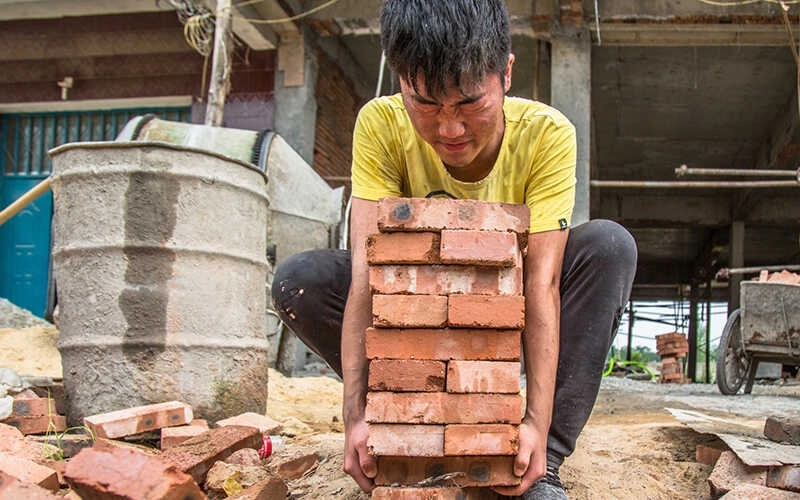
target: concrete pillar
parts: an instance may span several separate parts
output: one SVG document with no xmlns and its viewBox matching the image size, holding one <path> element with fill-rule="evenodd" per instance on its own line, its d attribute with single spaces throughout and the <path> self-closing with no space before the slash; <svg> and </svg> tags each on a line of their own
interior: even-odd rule
<svg viewBox="0 0 800 500">
<path fill-rule="evenodd" d="M 317 104 L 315 95 L 318 67 L 315 51 L 306 44 L 302 33 L 282 33 L 280 37 L 278 52 L 277 69 L 275 73 L 275 106 L 274 125 L 275 131 L 287 141 L 309 165 L 313 165 Z"/>
<path fill-rule="evenodd" d="M 588 30 L 584 29 L 564 34 L 554 35 L 551 48 L 551 104 L 567 116 L 575 126 L 577 137 L 577 172 L 576 201 L 572 221 L 573 226 L 590 220 L 590 184 L 591 116 L 591 37 Z"/>
</svg>

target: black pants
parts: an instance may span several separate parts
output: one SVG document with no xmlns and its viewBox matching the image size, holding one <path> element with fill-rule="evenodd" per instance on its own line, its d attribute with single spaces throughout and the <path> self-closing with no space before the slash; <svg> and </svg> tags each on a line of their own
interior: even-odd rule
<svg viewBox="0 0 800 500">
<path fill-rule="evenodd" d="M 633 238 L 622 226 L 607 220 L 594 220 L 571 229 L 565 251 L 560 287 L 561 297 L 560 348 L 552 422 L 548 438 L 548 464 L 557 467 L 574 449 L 576 440 L 591 413 L 599 388 L 606 355 L 610 347 L 629 296 L 636 267 L 637 252 Z M 303 252 L 286 259 L 276 270 L 273 281 L 272 296 L 277 312 L 286 325 L 313 351 L 321 357 L 341 376 L 341 336 L 342 318 L 350 284 L 351 260 L 347 250 L 324 249 Z"/>
</svg>

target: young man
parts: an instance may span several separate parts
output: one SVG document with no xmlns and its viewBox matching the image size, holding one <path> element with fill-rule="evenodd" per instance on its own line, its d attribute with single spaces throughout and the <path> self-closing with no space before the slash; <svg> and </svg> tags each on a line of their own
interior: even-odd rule
<svg viewBox="0 0 800 500">
<path fill-rule="evenodd" d="M 346 434 L 344 468 L 366 492 L 372 490 L 377 465 L 366 449 L 367 427 L 364 416 L 368 377 L 363 334 L 372 321 L 365 244 L 368 235 L 377 232 L 377 199 L 390 196 L 422 197 L 441 196 L 527 204 L 531 211 L 531 224 L 524 270 L 526 317 L 523 339 L 526 380 L 526 410 L 522 420 L 514 472 L 522 478 L 519 487 L 498 489 L 499 493 L 531 499 L 566 498 L 557 470 L 571 452 L 597 397 L 604 360 L 630 292 L 636 264 L 635 242 L 626 230 L 613 222 L 596 220 L 569 229 L 574 200 L 576 149 L 574 128 L 561 113 L 541 103 L 504 96 L 509 89 L 514 58 L 511 52 L 508 14 L 503 0 L 386 0 L 381 13 L 381 39 L 387 61 L 400 80 L 400 94 L 372 100 L 360 111 L 354 133 L 352 174 L 351 251 L 321 250 L 301 253 L 285 261 L 275 272 L 272 297 L 282 320 L 342 377 L 344 388 L 343 414 Z"/>
</svg>

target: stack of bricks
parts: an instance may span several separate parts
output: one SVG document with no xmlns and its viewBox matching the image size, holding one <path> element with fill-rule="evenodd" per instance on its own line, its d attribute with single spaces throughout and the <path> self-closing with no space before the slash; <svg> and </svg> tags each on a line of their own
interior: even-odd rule
<svg viewBox="0 0 800 500">
<path fill-rule="evenodd" d="M 66 427 L 66 417 L 57 413 L 55 399 L 48 397 L 41 397 L 29 388 L 13 396 L 12 412 L 2 423 L 16 427 L 24 435 L 31 435 L 44 434 L 48 432 L 63 432 Z"/>
<path fill-rule="evenodd" d="M 689 349 L 689 345 L 685 335 L 676 332 L 666 334 L 656 335 L 656 345 L 657 353 L 661 358 L 661 373 L 659 379 L 659 383 L 687 383 L 691 381 L 684 377 L 684 361 Z"/>
<path fill-rule="evenodd" d="M 373 326 L 366 331 L 366 354 L 370 362 L 366 414 L 369 425 L 368 450 L 377 457 L 378 473 L 375 482 L 384 498 L 429 498 L 419 485 L 442 485 L 464 487 L 511 485 L 520 483 L 513 473 L 513 461 L 518 449 L 518 427 L 523 412 L 520 391 L 520 337 L 525 318 L 523 290 L 523 260 L 529 225 L 529 209 L 524 205 L 448 199 L 386 198 L 378 202 L 378 233 L 368 237 L 367 252 L 372 298 Z"/>
</svg>

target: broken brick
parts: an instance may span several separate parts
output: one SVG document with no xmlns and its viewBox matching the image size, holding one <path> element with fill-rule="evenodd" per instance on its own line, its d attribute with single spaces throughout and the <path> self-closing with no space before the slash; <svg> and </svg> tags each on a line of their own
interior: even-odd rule
<svg viewBox="0 0 800 500">
<path fill-rule="evenodd" d="M 461 486 L 485 486 L 514 485 L 519 484 L 520 478 L 513 474 L 513 468 L 514 456 L 459 456 L 430 458 L 426 457 L 404 457 L 382 456 L 377 458 L 377 474 L 374 480 L 376 485 L 383 486 L 395 484 L 415 484 L 432 477 L 439 477 L 452 474 L 454 480 Z"/>
<path fill-rule="evenodd" d="M 247 448 L 258 449 L 262 444 L 262 435 L 256 428 L 241 426 L 226 426 L 210 430 L 198 436 L 190 438 L 183 442 L 167 450 L 160 455 L 162 459 L 174 465 L 180 470 L 190 474 L 199 484 L 203 482 L 205 476 L 210 467 L 217 461 L 224 460 L 234 452 L 240 449 Z"/>
<path fill-rule="evenodd" d="M 69 461 L 65 474 L 65 478 L 70 487 L 86 500 L 109 498 L 164 499 L 182 500 L 187 499 L 204 499 L 205 496 L 191 476 L 178 470 L 172 465 L 157 458 L 132 449 L 115 448 L 110 450 L 85 449 Z"/>
<path fill-rule="evenodd" d="M 517 330 L 471 329 L 384 329 L 368 328 L 365 335 L 366 353 L 369 359 L 384 358 L 407 359 L 413 358 L 443 360 L 457 359 L 476 360 L 495 360 L 516 361 L 520 360 L 521 348 L 521 332 Z"/>
<path fill-rule="evenodd" d="M 452 295 L 451 295 L 448 302 L 447 321 L 448 325 L 452 327 L 506 329 L 522 329 L 525 324 L 525 296 Z"/>
<path fill-rule="evenodd" d="M 775 488 L 771 488 L 760 484 L 750 483 L 742 483 L 737 485 L 722 497 L 726 500 L 798 500 L 798 495 L 795 493 Z"/>
<path fill-rule="evenodd" d="M 282 424 L 267 416 L 253 412 L 247 412 L 215 422 L 217 427 L 222 427 L 232 425 L 237 425 L 257 428 L 263 434 L 277 434 L 282 428 Z"/>
<path fill-rule="evenodd" d="M 459 425 L 446 425 L 444 436 L 444 454 L 448 456 L 489 455 L 517 455 L 519 443 L 518 426 L 505 424 L 461 424 Z"/>
<path fill-rule="evenodd" d="M 372 391 L 389 391 L 406 392 L 411 391 L 422 392 L 443 391 L 445 387 L 445 371 L 446 365 L 443 361 L 431 360 L 399 359 L 377 359 L 371 361 L 369 365 L 368 388 Z"/>
<path fill-rule="evenodd" d="M 61 415 L 54 415 L 32 416 L 17 416 L 13 415 L 4 420 L 3 423 L 17 428 L 23 435 L 33 435 L 44 434 L 48 432 L 61 432 L 65 430 L 67 426 L 65 417 Z"/>
<path fill-rule="evenodd" d="M 445 326 L 448 316 L 448 296 L 426 295 L 374 295 L 372 307 L 373 321 L 374 326 L 410 328 L 421 327 L 439 328 Z"/>
<path fill-rule="evenodd" d="M 288 455 L 273 456 L 270 461 L 269 465 L 270 469 L 274 470 L 280 477 L 287 481 L 291 481 L 301 477 L 318 465 L 319 461 L 318 457 L 316 453 L 303 453 L 290 456 Z"/>
<path fill-rule="evenodd" d="M 382 265 L 369 267 L 369 280 L 372 294 L 410 294 L 433 295 L 467 294 L 476 295 L 523 295 L 523 275 L 521 267 L 505 267 L 497 268 L 473 266 L 451 265 Z"/>
<path fill-rule="evenodd" d="M 438 392 L 418 393 L 368 392 L 365 419 L 369 422 L 422 424 L 463 423 L 520 423 L 522 414 L 522 397 L 518 394 L 459 394 Z"/>
<path fill-rule="evenodd" d="M 32 397 L 26 394 L 20 393 L 14 397 L 12 409 L 12 415 L 19 416 L 47 416 L 56 414 L 55 403 L 52 398 L 44 398 L 36 396 Z"/>
<path fill-rule="evenodd" d="M 780 418 L 771 416 L 766 418 L 763 434 L 769 439 L 776 442 L 786 443 L 794 445 L 800 445 L 800 420 L 791 421 L 787 418 Z"/>
<path fill-rule="evenodd" d="M 85 426 L 89 428 L 97 437 L 116 438 L 139 434 L 148 431 L 160 429 L 165 427 L 181 425 L 191 422 L 193 415 L 192 408 L 187 404 L 176 401 L 166 402 L 129 408 L 85 417 L 83 421 Z"/>
<path fill-rule="evenodd" d="M 766 486 L 796 492 L 800 492 L 800 465 L 784 465 L 786 466 L 774 467 L 769 467 L 766 477 Z"/>
<path fill-rule="evenodd" d="M 720 449 L 703 445 L 697 445 L 696 448 L 695 458 L 696 462 L 707 465 L 715 465 L 720 456 L 724 450 L 720 450 Z"/>
<path fill-rule="evenodd" d="M 519 362 L 495 361 L 451 360 L 447 365 L 447 378 L 446 391 L 454 393 L 510 393 L 514 394 L 520 392 L 520 380 L 521 366 Z"/>
<path fill-rule="evenodd" d="M 379 233 L 368 236 L 366 245 L 367 255 L 368 264 L 434 264 L 439 262 L 439 234 L 432 232 L 421 232 L 419 233 Z"/>
<path fill-rule="evenodd" d="M 42 500 L 63 499 L 63 497 L 34 484 L 24 482 L 10 475 L 0 471 L 0 498 L 12 500 L 18 499 L 33 500 Z"/>
<path fill-rule="evenodd" d="M 188 425 L 161 428 L 160 437 L 160 449 L 163 451 L 183 442 L 192 437 L 197 436 L 205 432 L 209 429 L 205 420 L 194 420 Z"/>
<path fill-rule="evenodd" d="M 764 467 L 750 467 L 743 463 L 733 451 L 724 451 L 718 459 L 714 468 L 708 478 L 708 482 L 711 489 L 712 495 L 716 498 L 725 494 L 732 490 L 741 483 L 765 484 L 766 471 Z"/>
<path fill-rule="evenodd" d="M 237 500 L 270 500 L 287 498 L 289 494 L 288 487 L 284 481 L 280 477 L 271 475 L 259 482 L 233 495 L 228 497 L 228 499 Z"/>
<path fill-rule="evenodd" d="M 42 447 L 27 440 L 18 428 L 0 422 L 0 452 L 7 453 L 19 457 L 35 460 L 42 456 Z"/>
<path fill-rule="evenodd" d="M 374 423 L 369 425 L 367 448 L 370 454 L 377 456 L 409 456 L 438 457 L 444 455 L 444 425 L 393 424 Z"/>
<path fill-rule="evenodd" d="M 516 234 L 510 232 L 463 230 L 446 230 L 441 232 L 441 241 L 440 258 L 442 263 L 451 264 L 490 266 L 506 267 L 513 266 L 518 262 L 519 251 Z"/>
<path fill-rule="evenodd" d="M 23 482 L 33 484 L 49 490 L 56 491 L 60 488 L 56 471 L 25 458 L 19 457 L 5 453 L 0 453 L 0 471 L 1 471 Z"/>
<path fill-rule="evenodd" d="M 272 472 L 260 466 L 246 466 L 217 461 L 208 471 L 204 485 L 206 492 L 213 497 L 222 498 L 226 497 L 225 487 L 226 483 L 230 485 L 232 481 L 243 489 L 251 486 L 271 476 Z"/>
</svg>

